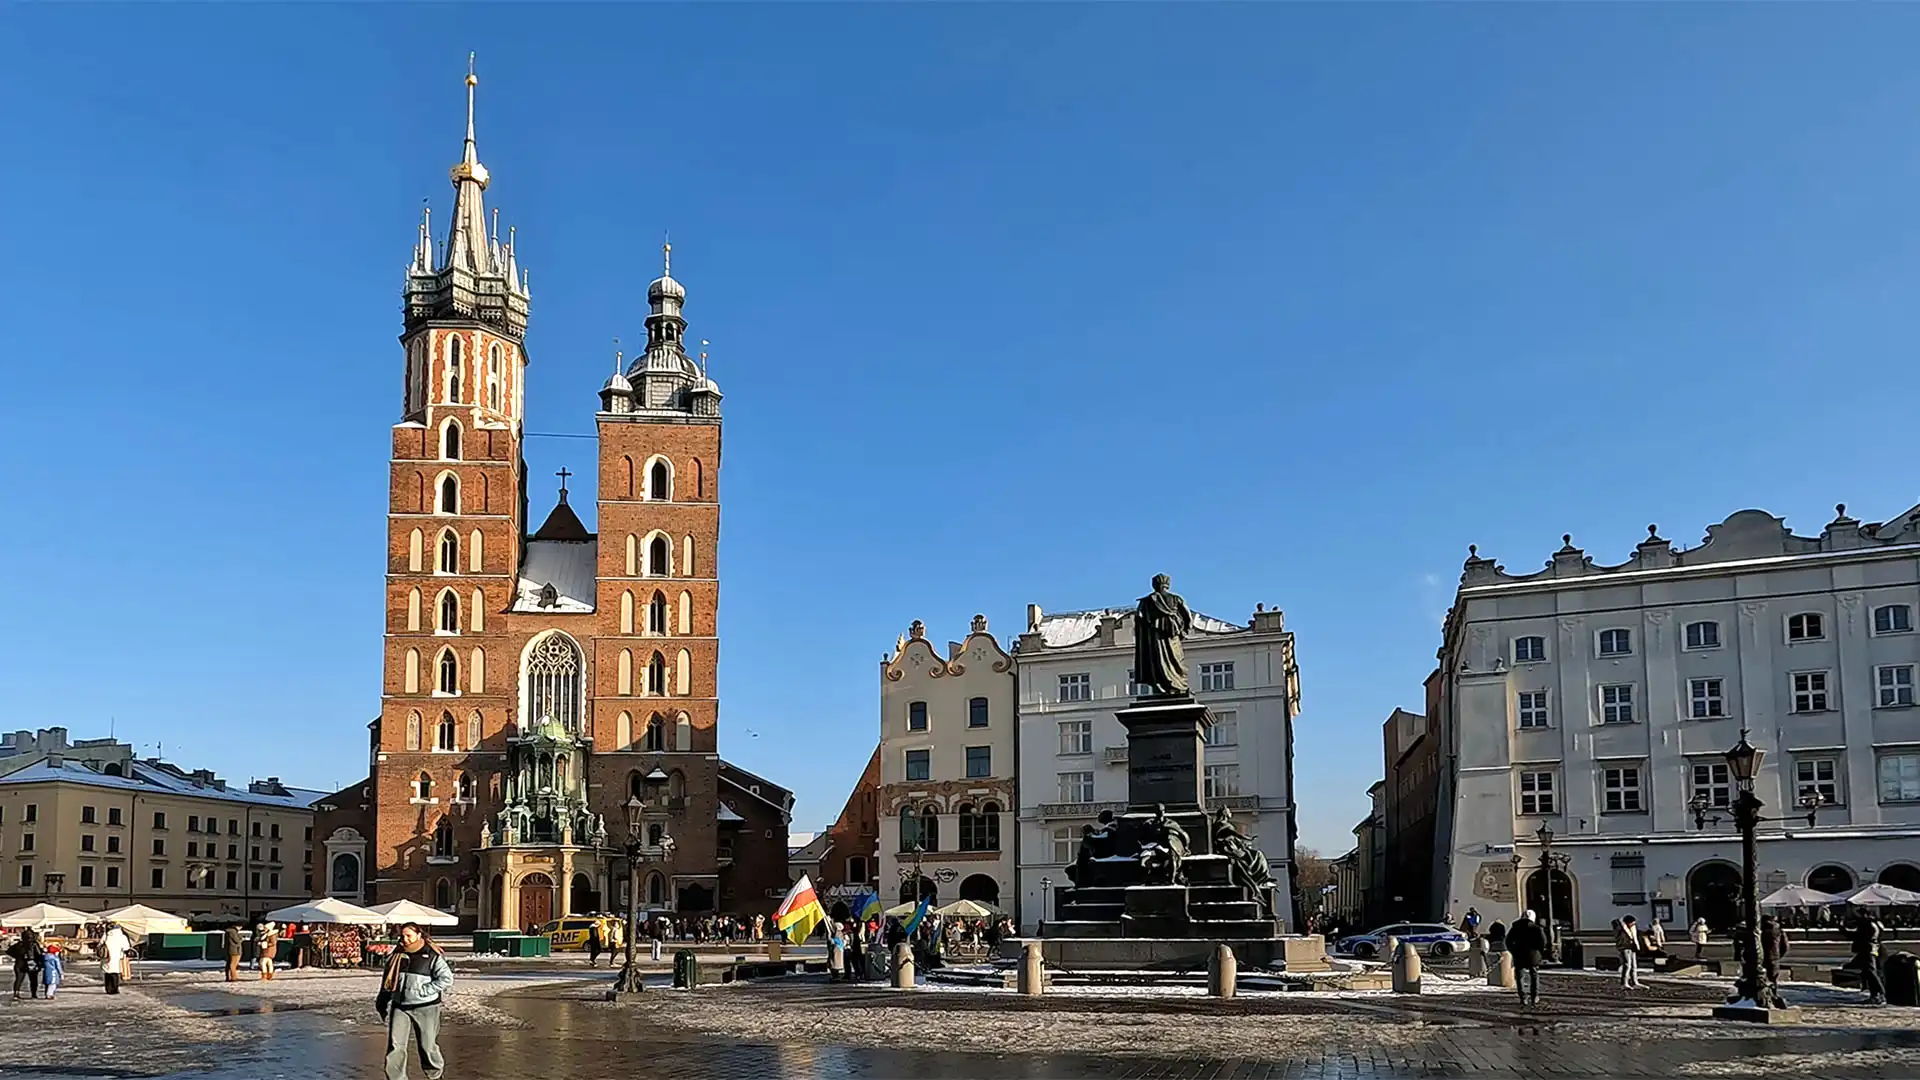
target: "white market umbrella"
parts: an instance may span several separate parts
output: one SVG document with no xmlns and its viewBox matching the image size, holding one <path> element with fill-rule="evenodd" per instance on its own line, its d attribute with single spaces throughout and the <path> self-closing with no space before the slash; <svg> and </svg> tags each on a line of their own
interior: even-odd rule
<svg viewBox="0 0 1920 1080">
<path fill-rule="evenodd" d="M 898 918 L 912 916 L 918 907 L 918 901 L 904 903 L 885 909 L 883 913 L 885 916 Z"/>
<path fill-rule="evenodd" d="M 389 921 L 385 915 L 333 898 L 324 898 L 269 912 L 265 918 L 275 923 L 330 923 L 360 925 L 379 925 Z"/>
<path fill-rule="evenodd" d="M 35 928 L 72 925 L 78 927 L 98 920 L 99 916 L 80 912 L 45 903 L 36 904 L 0 915 L 0 926 L 12 928 Z"/>
<path fill-rule="evenodd" d="M 1805 907 L 1824 906 L 1843 902 L 1844 897 L 1819 891 L 1800 885 L 1789 885 L 1769 894 L 1758 902 L 1761 907 Z"/>
<path fill-rule="evenodd" d="M 1915 892 L 1882 883 L 1876 883 L 1862 888 L 1845 897 L 1845 902 L 1856 906 L 1911 906 L 1920 905 L 1920 893 Z"/>
<path fill-rule="evenodd" d="M 997 909 L 982 903 L 963 898 L 952 903 L 933 910 L 942 916 L 968 918 L 988 918 L 998 914 Z"/>
<path fill-rule="evenodd" d="M 139 936 L 149 936 L 153 934 L 186 933 L 190 929 L 187 919 L 144 905 L 136 904 L 99 914 L 97 919 L 119 925 L 129 933 Z"/>
<path fill-rule="evenodd" d="M 415 923 L 426 926 L 457 926 L 460 921 L 458 916 L 405 899 L 385 904 L 373 906 L 365 910 L 381 915 L 387 923 L 394 924 Z"/>
</svg>

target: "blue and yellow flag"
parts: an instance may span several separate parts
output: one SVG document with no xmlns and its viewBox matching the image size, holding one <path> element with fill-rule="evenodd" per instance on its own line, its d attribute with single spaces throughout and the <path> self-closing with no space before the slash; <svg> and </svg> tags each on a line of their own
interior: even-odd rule
<svg viewBox="0 0 1920 1080">
<path fill-rule="evenodd" d="M 855 917 L 862 921 L 880 917 L 883 911 L 878 892 L 870 890 L 865 892 L 857 902 L 855 908 Z"/>
<path fill-rule="evenodd" d="M 917 908 L 912 916 L 903 928 L 905 932 L 912 933 L 920 923 L 930 909 L 931 903 L 931 897 L 922 897 Z"/>
</svg>

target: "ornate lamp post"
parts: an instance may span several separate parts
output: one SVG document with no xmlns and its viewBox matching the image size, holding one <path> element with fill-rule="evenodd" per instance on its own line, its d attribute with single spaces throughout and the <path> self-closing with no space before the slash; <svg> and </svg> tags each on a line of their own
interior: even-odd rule
<svg viewBox="0 0 1920 1080">
<path fill-rule="evenodd" d="M 1554 908 L 1555 874 L 1564 872 L 1564 868 L 1570 864 L 1570 857 L 1551 851 L 1555 833 L 1544 821 L 1534 835 L 1541 849 L 1540 864 L 1544 879 L 1545 935 L 1547 943 L 1547 960 L 1552 961 L 1557 960 L 1557 931 Z"/>
<path fill-rule="evenodd" d="M 1053 884 L 1050 877 L 1043 876 L 1040 883 L 1043 895 L 1043 900 L 1039 925 L 1039 933 L 1044 936 L 1044 924 L 1051 910 L 1050 905 L 1050 894 Z"/>
<path fill-rule="evenodd" d="M 1789 818 L 1763 818 L 1760 813 L 1766 804 L 1755 794 L 1754 783 L 1766 751 L 1750 743 L 1747 728 L 1742 728 L 1739 742 L 1724 754 L 1736 791 L 1731 807 L 1735 826 L 1740 833 L 1742 853 L 1741 906 L 1744 927 L 1741 942 L 1741 974 L 1736 984 L 1736 997 L 1751 1002 L 1759 1010 L 1779 1010 L 1787 1008 L 1763 963 L 1763 946 L 1759 922 L 1757 866 L 1757 826 L 1763 822 L 1797 820 L 1800 815 Z M 1720 822 L 1705 792 L 1697 792 L 1688 803 L 1698 829 Z M 1809 793 L 1796 800 L 1810 828 L 1815 823 L 1817 808 L 1822 804 L 1818 795 Z M 1747 1019 L 1742 1013 L 1716 1011 L 1716 1015 Z"/>
<path fill-rule="evenodd" d="M 651 849 L 657 853 L 657 861 L 664 864 L 671 856 L 675 845 L 671 837 L 664 832 L 664 825 L 658 842 L 649 845 L 646 833 L 650 808 L 658 808 L 669 777 L 656 767 L 642 779 L 647 799 L 643 802 L 639 795 L 631 796 L 624 805 L 628 829 L 625 851 L 629 873 L 629 893 L 624 964 L 613 989 L 613 995 L 641 992 L 644 984 L 635 959 L 638 917 L 640 869 Z"/>
</svg>

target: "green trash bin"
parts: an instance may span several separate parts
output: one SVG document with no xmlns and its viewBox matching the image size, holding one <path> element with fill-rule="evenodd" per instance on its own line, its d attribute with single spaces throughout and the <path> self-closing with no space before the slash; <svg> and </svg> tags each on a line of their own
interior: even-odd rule
<svg viewBox="0 0 1920 1080">
<path fill-rule="evenodd" d="M 492 940 L 501 931 L 493 930 L 475 930 L 472 936 L 471 952 L 475 955 L 483 955 L 490 952 Z"/>
<path fill-rule="evenodd" d="M 674 987 L 680 989 L 692 989 L 698 986 L 699 979 L 699 970 L 698 959 L 694 951 L 689 949 L 679 949 L 674 954 Z"/>
<path fill-rule="evenodd" d="M 1897 951 L 1885 957 L 1883 964 L 1883 976 L 1887 1003 L 1894 1006 L 1920 1007 L 1920 958 L 1909 952 Z"/>
</svg>

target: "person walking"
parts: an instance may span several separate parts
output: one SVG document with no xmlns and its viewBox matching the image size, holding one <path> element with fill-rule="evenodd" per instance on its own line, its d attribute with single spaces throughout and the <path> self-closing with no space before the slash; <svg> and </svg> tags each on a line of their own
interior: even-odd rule
<svg viewBox="0 0 1920 1080">
<path fill-rule="evenodd" d="M 1544 932 L 1535 920 L 1535 914 L 1530 908 L 1505 931 L 1505 949 L 1512 956 L 1516 986 L 1523 1007 L 1537 1005 L 1539 1000 L 1539 970 L 1544 960 L 1546 949 L 1546 938 Z"/>
<path fill-rule="evenodd" d="M 1779 961 L 1788 954 L 1790 947 L 1784 928 L 1776 916 L 1770 913 L 1761 917 L 1762 960 L 1768 982 L 1777 986 Z"/>
<path fill-rule="evenodd" d="M 1869 996 L 1868 1005 L 1885 1005 L 1885 987 L 1881 976 L 1879 956 L 1882 927 L 1876 914 L 1870 909 L 1863 909 L 1857 917 L 1851 935 L 1852 963 L 1861 969 L 1863 985 Z"/>
<path fill-rule="evenodd" d="M 239 978 L 239 972 L 244 950 L 244 936 L 238 923 L 227 926 L 224 935 L 224 944 L 226 960 L 225 982 L 236 982 Z"/>
<path fill-rule="evenodd" d="M 64 978 L 64 954 L 58 945 L 48 944 L 42 958 L 42 980 L 45 990 L 45 996 L 49 1001 L 54 998 Z"/>
<path fill-rule="evenodd" d="M 389 1028 L 384 1070 L 388 1080 L 407 1080 L 408 1041 L 414 1039 L 426 1080 L 440 1080 L 446 1065 L 437 1041 L 440 1024 L 442 999 L 451 990 L 453 979 L 448 962 L 417 923 L 405 923 L 399 931 L 399 943 L 385 967 L 375 1009 Z"/>
<path fill-rule="evenodd" d="M 1709 940 L 1709 927 L 1704 917 L 1696 917 L 1689 930 L 1689 937 L 1695 948 L 1695 959 L 1697 963 L 1704 959 L 1704 952 Z"/>
<path fill-rule="evenodd" d="M 589 956 L 589 968 L 597 967 L 599 957 L 603 949 L 603 921 L 597 918 L 591 921 L 587 934 L 586 945 Z"/>
<path fill-rule="evenodd" d="M 14 969 L 13 999 L 21 999 L 21 989 L 24 983 L 28 988 L 31 997 L 37 999 L 40 995 L 40 969 L 44 959 L 44 947 L 36 930 L 30 927 L 22 930 L 20 937 L 8 948 L 8 954 L 13 961 Z"/>
<path fill-rule="evenodd" d="M 270 921 L 261 922 L 256 935 L 257 957 L 262 981 L 271 981 L 275 975 L 275 965 L 279 935 L 277 925 Z"/>
<path fill-rule="evenodd" d="M 116 924 L 110 924 L 101 942 L 102 968 L 106 994 L 118 995 L 122 981 L 130 972 L 131 941 L 124 929 Z"/>
<path fill-rule="evenodd" d="M 662 960 L 663 940 L 666 933 L 666 920 L 656 919 L 650 923 L 649 931 L 651 959 L 656 962 Z"/>
<path fill-rule="evenodd" d="M 1644 988 L 1638 977 L 1638 967 L 1640 940 L 1634 916 L 1626 915 L 1613 921 L 1614 947 L 1620 960 L 1621 988 L 1630 990 Z"/>
</svg>

